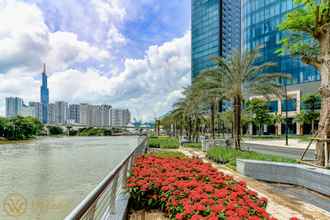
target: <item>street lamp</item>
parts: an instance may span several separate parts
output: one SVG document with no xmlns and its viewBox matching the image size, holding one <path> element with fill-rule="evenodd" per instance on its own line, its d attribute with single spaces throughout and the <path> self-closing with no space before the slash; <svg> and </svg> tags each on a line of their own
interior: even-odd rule
<svg viewBox="0 0 330 220">
<path fill-rule="evenodd" d="M 286 105 L 285 112 L 285 128 L 286 142 L 286 146 L 288 146 L 288 99 L 287 86 L 287 82 L 286 79 L 284 83 L 285 97 L 285 107 Z"/>
</svg>

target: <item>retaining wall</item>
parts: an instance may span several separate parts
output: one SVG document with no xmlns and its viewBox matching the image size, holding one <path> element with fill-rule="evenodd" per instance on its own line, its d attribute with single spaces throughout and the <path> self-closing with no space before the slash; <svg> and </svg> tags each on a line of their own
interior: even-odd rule
<svg viewBox="0 0 330 220">
<path fill-rule="evenodd" d="M 293 164 L 272 162 L 262 161 L 249 160 L 237 159 L 237 171 L 246 176 L 254 178 L 254 179 L 272 182 L 281 183 L 291 184 L 301 186 L 326 195 L 330 196 L 330 170 L 328 170 L 300 164 Z"/>
</svg>

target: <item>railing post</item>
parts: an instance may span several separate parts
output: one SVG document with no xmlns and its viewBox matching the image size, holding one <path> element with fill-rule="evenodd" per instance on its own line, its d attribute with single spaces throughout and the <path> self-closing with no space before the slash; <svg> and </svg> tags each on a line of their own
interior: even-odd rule
<svg viewBox="0 0 330 220">
<path fill-rule="evenodd" d="M 129 160 L 125 163 L 125 164 L 123 168 L 122 184 L 122 188 L 124 192 L 126 192 L 128 188 L 127 185 L 128 169 L 129 163 L 131 159 Z"/>
<path fill-rule="evenodd" d="M 89 220 L 94 220 L 95 213 L 96 211 L 96 206 L 97 202 L 96 200 L 87 212 L 86 217 L 87 218 L 83 218 Z"/>
<path fill-rule="evenodd" d="M 113 184 L 111 188 L 112 188 L 110 200 L 110 212 L 111 214 L 115 214 L 116 210 L 116 205 L 117 191 L 118 181 L 119 175 L 117 174 L 114 179 L 113 182 Z"/>
</svg>

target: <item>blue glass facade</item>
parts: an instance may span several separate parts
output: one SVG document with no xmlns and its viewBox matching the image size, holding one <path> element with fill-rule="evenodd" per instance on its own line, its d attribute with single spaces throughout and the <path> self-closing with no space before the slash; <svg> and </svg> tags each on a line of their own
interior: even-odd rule
<svg viewBox="0 0 330 220">
<path fill-rule="evenodd" d="M 267 105 L 270 112 L 278 112 L 278 101 L 276 100 L 272 101 L 267 102 Z"/>
<path fill-rule="evenodd" d="M 288 56 L 277 56 L 276 51 L 280 46 L 280 41 L 286 34 L 278 31 L 278 26 L 288 13 L 299 6 L 295 5 L 292 0 L 243 0 L 243 13 L 242 17 L 243 31 L 243 47 L 246 49 L 254 48 L 258 45 L 264 45 L 262 51 L 263 55 L 258 62 L 273 62 L 278 65 L 269 71 L 277 72 L 290 73 L 292 76 L 292 80 L 287 84 L 296 84 L 320 80 L 320 76 L 317 70 L 310 66 L 302 63 L 299 58 L 292 58 Z"/>
<path fill-rule="evenodd" d="M 241 37 L 240 26 L 240 1 L 224 0 L 192 0 L 192 80 L 202 71 L 215 65 L 210 61 L 210 57 L 215 56 L 225 56 L 231 52 L 235 48 L 240 48 Z"/>
<path fill-rule="evenodd" d="M 45 64 L 44 66 L 44 70 L 42 74 L 42 83 L 40 91 L 41 104 L 42 114 L 42 123 L 48 123 L 48 115 L 49 97 L 49 92 L 47 78 Z"/>
<path fill-rule="evenodd" d="M 297 99 L 294 98 L 290 99 L 289 97 L 288 101 L 287 106 L 288 104 L 288 109 L 287 111 L 289 112 L 298 110 L 297 109 Z M 282 110 L 284 112 L 286 112 L 286 100 L 284 99 L 281 104 Z"/>
</svg>

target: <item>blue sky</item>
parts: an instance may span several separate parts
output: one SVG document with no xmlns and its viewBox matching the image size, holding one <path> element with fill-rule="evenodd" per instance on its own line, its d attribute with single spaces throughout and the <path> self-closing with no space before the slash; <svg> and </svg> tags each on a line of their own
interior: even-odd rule
<svg viewBox="0 0 330 220">
<path fill-rule="evenodd" d="M 127 0 L 0 0 L 0 69 L 0 97 L 1 101 L 0 110 L 4 114 L 4 97 L 9 96 L 19 96 L 24 98 L 26 102 L 39 99 L 40 73 L 43 63 L 47 63 L 51 101 L 62 100 L 73 103 L 88 102 L 95 104 L 111 104 L 115 107 L 129 108 L 132 112 L 134 117 L 147 121 L 152 120 L 168 111 L 176 100 L 181 96 L 182 88 L 190 83 L 190 0 L 141 0 L 137 1 Z"/>
<path fill-rule="evenodd" d="M 105 22 L 100 21 L 99 16 L 95 10 L 91 9 L 90 5 L 93 0 L 61 0 L 57 1 L 47 0 L 29 0 L 25 2 L 36 5 L 43 11 L 45 22 L 52 32 L 61 31 L 76 33 L 80 40 L 86 41 L 99 46 L 104 47 L 107 36 L 107 31 L 113 24 L 127 41 L 126 44 L 109 51 L 115 53 L 118 66 L 121 60 L 128 57 L 137 59 L 143 57 L 146 50 L 152 45 L 160 45 L 175 38 L 183 36 L 190 28 L 190 0 L 171 0 L 167 1 L 151 0 L 141 0 L 137 1 L 129 0 L 119 0 L 118 6 L 125 10 L 125 14 L 121 21 L 118 21 L 118 15 L 113 16 L 109 15 L 109 20 Z M 99 2 L 112 2 L 115 0 L 96 0 Z M 93 34 L 96 30 L 97 34 Z"/>
</svg>

